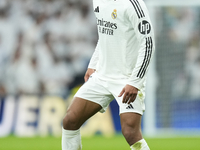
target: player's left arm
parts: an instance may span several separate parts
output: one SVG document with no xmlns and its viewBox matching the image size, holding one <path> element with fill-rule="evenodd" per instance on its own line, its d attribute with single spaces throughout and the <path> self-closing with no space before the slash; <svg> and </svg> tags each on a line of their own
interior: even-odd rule
<svg viewBox="0 0 200 150">
<path fill-rule="evenodd" d="M 138 48 L 137 60 L 136 64 L 129 79 L 129 81 L 125 87 L 124 87 L 119 96 L 123 96 L 123 103 L 128 103 L 128 104 L 134 101 L 136 97 L 138 92 L 144 85 L 145 79 L 146 81 L 146 76 L 150 61 L 152 59 L 152 55 L 155 48 L 154 43 L 154 36 L 153 29 L 150 18 L 149 17 L 148 11 L 143 1 L 139 0 L 137 4 L 134 0 L 132 3 L 132 7 L 128 8 L 126 13 L 129 20 L 133 27 L 133 32 L 135 32 L 135 36 L 136 36 L 139 49 Z"/>
<path fill-rule="evenodd" d="M 137 95 L 138 91 L 138 89 L 131 85 L 127 84 L 122 90 L 118 96 L 119 97 L 121 97 L 123 94 L 123 98 L 122 103 L 128 103 L 129 104 L 134 101 Z"/>
</svg>

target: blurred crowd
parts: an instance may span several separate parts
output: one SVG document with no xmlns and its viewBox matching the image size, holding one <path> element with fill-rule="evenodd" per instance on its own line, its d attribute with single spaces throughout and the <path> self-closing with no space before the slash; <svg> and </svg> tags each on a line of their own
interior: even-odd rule
<svg viewBox="0 0 200 150">
<path fill-rule="evenodd" d="M 158 27 L 156 31 L 158 32 L 157 37 L 157 50 L 156 54 L 157 64 L 157 70 L 159 78 L 159 82 L 158 93 L 159 99 L 163 99 L 165 101 L 170 101 L 173 99 L 195 99 L 200 98 L 200 12 L 199 7 L 191 7 L 168 7 L 162 8 L 158 16 L 159 18 L 159 23 Z"/>
<path fill-rule="evenodd" d="M 75 86 L 84 83 L 83 79 L 87 66 L 95 47 L 97 41 L 96 20 L 93 11 L 92 4 L 92 0 L 0 0 L 0 95 L 15 94 L 13 95 L 24 94 L 50 94 L 67 95 L 69 90 Z M 156 36 L 156 66 L 158 77 L 157 99 L 165 102 L 173 100 L 171 99 L 194 98 L 192 99 L 200 98 L 200 14 L 199 7 L 161 7 L 156 9 L 155 14 L 156 22 L 155 26 Z"/>
<path fill-rule="evenodd" d="M 185 7 L 170 6 L 172 7 L 162 7 L 157 10 L 157 22 L 156 27 L 157 37 L 156 66 L 158 78 L 156 95 L 157 99 L 157 118 L 159 126 L 167 128 L 171 127 L 173 118 L 177 116 L 173 114 L 178 113 L 182 108 L 185 114 L 193 114 L 190 112 L 195 111 L 195 108 L 191 109 L 182 102 L 190 101 L 189 104 L 194 105 L 193 101 L 194 102 L 200 100 L 200 10 L 200 6 L 196 7 L 192 6 Z M 175 107 L 178 106 L 178 109 Z"/>
<path fill-rule="evenodd" d="M 24 94 L 56 94 L 66 96 L 70 88 L 83 83 L 83 76 L 85 73 L 88 63 L 93 52 L 97 41 L 96 22 L 93 12 L 92 1 L 86 0 L 0 0 L 0 95 L 15 94 L 13 95 Z"/>
</svg>

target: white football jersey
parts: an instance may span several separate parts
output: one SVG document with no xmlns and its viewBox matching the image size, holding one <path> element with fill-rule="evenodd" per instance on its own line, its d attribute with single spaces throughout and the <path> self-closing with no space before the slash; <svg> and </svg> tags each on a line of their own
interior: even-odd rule
<svg viewBox="0 0 200 150">
<path fill-rule="evenodd" d="M 152 57 L 153 52 L 155 48 L 153 28 L 150 20 L 148 11 L 145 4 L 142 0 L 93 0 L 94 12 L 96 17 L 98 33 L 99 39 L 94 53 L 90 61 L 88 68 L 96 69 L 97 74 L 99 78 L 106 80 L 121 80 L 125 79 L 129 85 L 131 85 L 141 90 L 145 86 L 146 76 L 149 64 Z"/>
</svg>

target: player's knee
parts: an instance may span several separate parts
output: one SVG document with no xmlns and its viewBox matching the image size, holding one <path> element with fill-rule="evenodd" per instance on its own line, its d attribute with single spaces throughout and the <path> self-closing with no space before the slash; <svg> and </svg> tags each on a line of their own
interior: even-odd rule
<svg viewBox="0 0 200 150">
<path fill-rule="evenodd" d="M 141 134 L 140 131 L 141 133 L 140 129 L 135 126 L 125 125 L 123 125 L 122 128 L 122 132 L 125 138 L 126 136 L 126 138 L 133 137 L 131 138 L 136 137 Z"/>
<path fill-rule="evenodd" d="M 67 113 L 63 120 L 63 128 L 67 130 L 76 130 L 80 128 L 80 125 L 79 120 L 76 115 L 72 112 L 70 111 L 71 112 L 67 112 Z"/>
<path fill-rule="evenodd" d="M 133 128 L 128 127 L 130 126 L 123 126 L 122 129 L 122 133 L 124 136 L 124 137 L 128 138 L 129 136 L 134 135 L 135 131 L 135 129 Z"/>
<path fill-rule="evenodd" d="M 124 136 L 126 140 L 129 144 L 130 145 L 134 144 L 136 142 L 142 138 L 142 134 L 140 128 L 139 128 L 132 126 L 127 125 L 123 125 L 122 128 L 122 133 Z"/>
</svg>

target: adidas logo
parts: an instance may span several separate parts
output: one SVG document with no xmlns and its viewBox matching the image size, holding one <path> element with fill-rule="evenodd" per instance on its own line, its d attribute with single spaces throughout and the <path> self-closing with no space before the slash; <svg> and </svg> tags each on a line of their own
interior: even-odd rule
<svg viewBox="0 0 200 150">
<path fill-rule="evenodd" d="M 130 105 L 125 108 L 128 109 L 134 109 L 134 108 L 131 103 Z"/>
<path fill-rule="evenodd" d="M 95 8 L 94 12 L 99 12 L 99 6 L 96 7 L 98 8 Z"/>
</svg>

